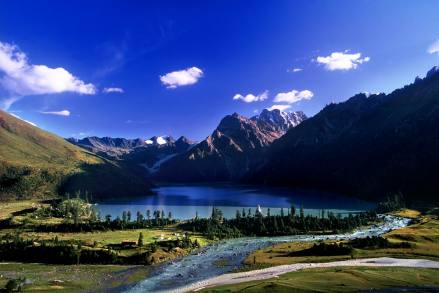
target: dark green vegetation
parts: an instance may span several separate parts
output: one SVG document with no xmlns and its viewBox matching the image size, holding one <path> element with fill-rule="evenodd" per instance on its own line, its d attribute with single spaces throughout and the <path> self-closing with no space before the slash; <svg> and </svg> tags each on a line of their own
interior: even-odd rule
<svg viewBox="0 0 439 293">
<path fill-rule="evenodd" d="M 384 267 L 380 268 L 376 267 L 338 267 L 334 268 L 324 268 L 303 270 L 282 275 L 277 278 L 259 281 L 255 281 L 232 285 L 228 285 L 215 288 L 202 290 L 201 292 L 213 292 L 217 293 L 222 292 L 361 292 L 363 290 L 391 288 L 416 287 L 421 286 L 426 287 L 439 285 L 439 280 L 438 276 L 439 270 L 435 269 L 393 268 Z"/>
<path fill-rule="evenodd" d="M 345 242 L 337 243 L 326 243 L 324 242 L 316 243 L 312 246 L 303 250 L 293 251 L 286 255 L 292 257 L 299 256 L 328 256 L 347 255 L 351 255 L 354 251 L 354 249 L 373 249 L 396 248 L 411 248 L 411 244 L 409 242 L 391 243 L 388 239 L 381 237 L 374 236 L 372 237 L 360 238 Z"/>
<path fill-rule="evenodd" d="M 0 199 L 18 199 L 40 197 L 51 197 L 68 192 L 88 190 L 94 199 L 115 196 L 128 196 L 144 195 L 150 193 L 150 184 L 145 181 L 143 169 L 104 159 L 73 145 L 61 138 L 31 125 L 0 110 Z"/>
<path fill-rule="evenodd" d="M 323 209 L 320 217 L 307 215 L 305 216 L 302 207 L 298 216 L 293 205 L 286 214 L 276 215 L 272 216 L 269 214 L 265 216 L 256 211 L 252 216 L 251 210 L 239 212 L 238 210 L 235 219 L 223 219 L 221 211 L 214 207 L 211 219 L 201 219 L 197 218 L 183 223 L 179 227 L 185 230 L 202 233 L 209 239 L 221 238 L 230 238 L 244 236 L 276 236 L 315 233 L 326 234 L 345 232 L 378 221 L 377 213 L 373 212 L 366 212 L 354 215 L 351 214 L 347 217 L 342 217 L 329 212 L 326 215 Z"/>
<path fill-rule="evenodd" d="M 134 219 L 130 213 L 123 213 L 122 218 L 117 218 L 113 220 L 108 216 L 101 220 L 93 206 L 78 198 L 61 201 L 54 200 L 51 205 L 46 205 L 33 209 L 26 209 L 20 212 L 15 212 L 8 218 L 1 221 L 0 254 L 0 261 L 34 262 L 52 264 L 139 264 L 148 265 L 182 255 L 200 246 L 198 239 L 175 229 L 168 232 L 165 240 L 164 234 L 167 227 L 177 223 L 169 215 L 165 217 L 163 213 L 155 210 L 152 214 L 154 218 L 150 218 L 150 211 L 145 218 L 139 211 Z"/>
<path fill-rule="evenodd" d="M 336 191 L 370 199 L 381 199 L 388 194 L 402 193 L 408 202 L 423 201 L 435 205 L 432 201 L 437 203 L 439 191 L 439 133 L 436 128 L 439 123 L 439 73 L 432 71 L 428 76 L 389 94 L 369 95 L 359 94 L 342 103 L 328 105 L 322 111 L 293 128 L 270 146 L 265 163 L 262 168 L 248 175 L 252 182 Z"/>
</svg>

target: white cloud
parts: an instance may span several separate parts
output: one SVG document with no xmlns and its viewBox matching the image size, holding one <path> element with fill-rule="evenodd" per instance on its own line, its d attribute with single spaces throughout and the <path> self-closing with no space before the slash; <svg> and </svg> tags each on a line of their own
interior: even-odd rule
<svg viewBox="0 0 439 293">
<path fill-rule="evenodd" d="M 7 90 L 11 96 L 16 100 L 3 101 L 3 105 L 4 109 L 8 109 L 14 102 L 24 96 L 31 95 L 52 94 L 66 92 L 75 92 L 81 94 L 96 94 L 96 87 L 90 83 L 87 84 L 73 75 L 65 69 L 61 67 L 55 68 L 51 68 L 45 65 L 34 65 L 30 64 L 26 54 L 21 51 L 18 47 L 12 44 L 0 42 L 0 73 L 4 73 L 0 77 L 0 86 Z"/>
<path fill-rule="evenodd" d="M 293 68 L 286 71 L 296 73 L 302 71 L 304 70 L 301 68 Z"/>
<path fill-rule="evenodd" d="M 104 88 L 103 91 L 105 93 L 124 93 L 124 90 L 121 88 L 115 87 L 112 87 L 108 88 Z"/>
<path fill-rule="evenodd" d="M 283 93 L 279 93 L 275 96 L 274 101 L 275 102 L 284 102 L 290 104 L 298 102 L 302 100 L 310 100 L 314 95 L 312 91 L 306 90 L 301 91 L 295 90 L 291 90 L 293 91 Z"/>
<path fill-rule="evenodd" d="M 21 120 L 33 126 L 37 127 L 38 126 L 34 123 L 30 121 L 26 120 L 15 114 L 9 112 L 9 114 L 16 118 Z"/>
<path fill-rule="evenodd" d="M 189 85 L 197 83 L 198 81 L 203 75 L 204 74 L 202 70 L 196 67 L 192 67 L 183 70 L 171 72 L 166 74 L 162 76 L 160 76 L 160 79 L 163 85 L 164 85 L 168 88 L 175 88 L 181 86 Z"/>
<path fill-rule="evenodd" d="M 370 57 L 361 58 L 361 53 L 348 54 L 346 50 L 345 52 L 334 52 L 330 55 L 325 57 L 319 56 L 317 57 L 316 62 L 324 65 L 326 69 L 330 71 L 339 70 L 347 70 L 356 69 L 360 63 L 361 64 L 370 61 Z"/>
<path fill-rule="evenodd" d="M 268 97 L 268 91 L 264 91 L 264 92 L 258 95 L 248 94 L 245 96 L 238 94 L 234 95 L 233 100 L 241 100 L 247 103 L 255 102 L 259 101 L 263 101 L 267 99 Z"/>
<path fill-rule="evenodd" d="M 286 105 L 277 104 L 273 105 L 271 107 L 267 108 L 266 109 L 270 111 L 277 109 L 277 110 L 284 111 L 291 108 L 291 105 Z"/>
<path fill-rule="evenodd" d="M 70 116 L 70 114 L 71 114 L 69 110 L 62 110 L 60 111 L 42 111 L 39 113 L 45 114 L 61 116 Z"/>
<path fill-rule="evenodd" d="M 427 53 L 434 54 L 439 54 L 439 39 L 437 40 L 432 44 L 430 46 L 427 51 L 429 52 Z"/>
</svg>

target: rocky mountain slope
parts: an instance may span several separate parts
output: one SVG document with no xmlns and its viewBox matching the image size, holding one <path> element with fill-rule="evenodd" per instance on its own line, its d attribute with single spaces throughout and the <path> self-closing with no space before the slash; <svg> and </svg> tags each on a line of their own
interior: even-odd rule
<svg viewBox="0 0 439 293">
<path fill-rule="evenodd" d="M 251 171 L 247 176 L 249 182 L 310 188 L 318 188 L 348 193 L 366 198 L 382 198 L 393 193 L 401 193 L 407 198 L 414 200 L 428 199 L 438 201 L 439 185 L 439 134 L 437 128 L 439 124 L 439 71 L 437 66 L 429 71 L 424 79 L 417 78 L 414 83 L 388 94 L 369 95 L 359 94 L 342 103 L 329 105 L 316 115 L 288 131 L 285 135 L 270 146 L 263 166 L 256 171 Z"/>
<path fill-rule="evenodd" d="M 68 138 L 67 140 L 72 143 L 83 148 L 100 155 L 109 157 L 113 158 L 117 158 L 132 151 L 134 148 L 147 145 L 145 141 L 141 139 L 131 139 L 119 138 L 103 137 L 101 138 L 93 136 L 94 137 L 86 137 L 81 139 L 73 138 Z"/>
<path fill-rule="evenodd" d="M 72 143 L 98 155 L 117 160 L 135 166 L 143 166 L 149 173 L 155 173 L 160 167 L 161 163 L 177 155 L 187 151 L 195 143 L 183 136 L 176 140 L 170 136 L 154 136 L 148 139 L 142 139 L 140 138 L 134 139 L 103 137 L 86 137 L 82 139 L 68 138 L 67 140 Z"/>
<path fill-rule="evenodd" d="M 211 135 L 188 151 L 172 158 L 163 163 L 157 173 L 155 178 L 168 181 L 222 181 L 235 180 L 240 178 L 259 163 L 263 150 L 275 140 L 282 136 L 289 128 L 297 125 L 307 117 L 302 112 L 298 112 L 289 114 L 275 110 L 271 111 L 265 110 L 259 115 L 251 118 L 247 118 L 236 113 L 224 117 Z"/>
<path fill-rule="evenodd" d="M 95 155 L 69 143 L 62 138 L 38 128 L 5 112 L 0 111 L 0 195 L 1 199 L 40 197 L 49 197 L 68 192 L 72 194 L 77 191 L 89 191 L 95 198 L 103 197 L 131 195 L 130 196 L 149 194 L 151 185 L 145 179 L 143 170 L 135 168 L 128 168 L 124 164 L 111 161 Z"/>
</svg>

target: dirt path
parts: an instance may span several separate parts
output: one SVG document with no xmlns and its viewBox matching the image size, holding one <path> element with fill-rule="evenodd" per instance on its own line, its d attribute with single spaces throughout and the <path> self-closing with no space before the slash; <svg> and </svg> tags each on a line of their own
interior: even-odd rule
<svg viewBox="0 0 439 293">
<path fill-rule="evenodd" d="M 244 282 L 262 280 L 273 278 L 286 273 L 304 269 L 333 267 L 342 266 L 362 266 L 385 267 L 407 267 L 430 268 L 439 268 L 439 262 L 422 259 L 400 259 L 383 257 L 381 258 L 373 258 L 322 263 L 303 263 L 277 266 L 264 269 L 238 273 L 224 274 L 213 278 L 198 282 L 173 292 L 189 292 L 201 290 L 203 288 L 240 283 Z"/>
</svg>

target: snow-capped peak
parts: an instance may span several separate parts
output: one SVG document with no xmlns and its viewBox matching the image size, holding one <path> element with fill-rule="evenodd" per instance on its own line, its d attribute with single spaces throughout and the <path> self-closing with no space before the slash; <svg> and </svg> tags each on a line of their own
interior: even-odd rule
<svg viewBox="0 0 439 293">
<path fill-rule="evenodd" d="M 271 110 L 265 109 L 258 115 L 252 117 L 252 120 L 259 120 L 274 125 L 284 131 L 287 131 L 289 128 L 294 127 L 301 123 L 301 122 L 307 118 L 305 114 L 300 111 L 287 113 L 277 109 Z"/>
<path fill-rule="evenodd" d="M 157 144 L 162 145 L 167 143 L 167 139 L 166 141 L 162 136 L 158 136 L 156 140 Z"/>
</svg>

